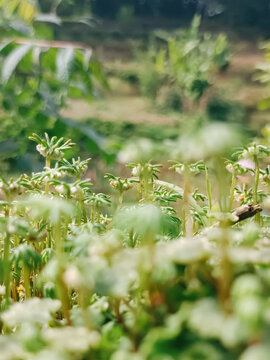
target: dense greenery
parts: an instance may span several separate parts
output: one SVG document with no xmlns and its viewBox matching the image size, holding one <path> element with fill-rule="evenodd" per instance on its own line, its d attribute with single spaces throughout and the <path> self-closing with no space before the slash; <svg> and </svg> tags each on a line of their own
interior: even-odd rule
<svg viewBox="0 0 270 360">
<path fill-rule="evenodd" d="M 161 166 L 147 160 L 162 157 L 159 148 L 145 140 L 127 146 L 119 155 L 119 161 L 128 161 L 132 177 L 122 178 L 105 174 L 113 190 L 118 193 L 117 209 L 109 213 L 110 196 L 92 191 L 91 180 L 83 177 L 90 159 L 66 161 L 64 154 L 74 146 L 73 141 L 34 135 L 29 138 L 37 143 L 36 149 L 44 159 L 45 166 L 42 172 L 7 180 L 2 177 L 0 182 L 1 196 L 0 237 L 2 247 L 0 289 L 1 313 L 0 358 L 14 360 L 51 358 L 60 359 L 149 359 L 223 360 L 268 359 L 269 295 L 269 168 L 264 165 L 270 154 L 269 138 L 261 139 L 261 145 L 254 142 L 248 147 L 238 149 L 230 161 L 224 161 L 223 156 L 230 154 L 240 136 L 229 126 L 206 124 L 195 136 L 182 138 L 162 149 L 163 157 L 172 156 L 176 158 L 171 167 L 185 184 L 183 188 L 158 178 Z M 206 194 L 201 193 L 194 185 L 198 176 L 205 179 Z M 205 133 L 220 137 L 213 145 L 203 137 Z M 134 204 L 125 205 L 125 194 L 130 190 Z M 200 153 L 189 150 L 200 140 Z M 198 160 L 203 153 L 206 162 Z"/>
<path fill-rule="evenodd" d="M 0 116 L 1 126 L 3 130 L 0 135 L 0 144 L 1 152 L 0 161 L 16 156 L 25 152 L 26 148 L 25 138 L 33 131 L 41 131 L 50 130 L 58 134 L 67 132 L 70 128 L 77 133 L 84 134 L 84 138 L 88 148 L 92 151 L 98 149 L 106 155 L 106 149 L 103 149 L 102 140 L 92 129 L 78 124 L 71 119 L 62 117 L 61 112 L 70 98 L 83 99 L 91 102 L 101 88 L 107 88 L 107 83 L 102 73 L 100 63 L 94 58 L 92 48 L 84 44 L 66 41 L 54 41 L 54 28 L 46 23 L 61 25 L 61 19 L 55 14 L 41 14 L 36 3 L 27 0 L 11 2 L 4 0 L 0 3 L 1 17 L 0 27 L 5 37 L 0 44 L 1 86 L 0 84 L 1 93 L 0 97 L 1 111 Z"/>
<path fill-rule="evenodd" d="M 127 1 L 103 1 L 64 1 L 0 0 L 0 24 L 3 35 L 0 46 L 0 151 L 1 155 L 0 186 L 0 360 L 243 360 L 268 360 L 270 348 L 270 282 L 269 278 L 270 252 L 270 127 L 265 127 L 260 135 L 253 138 L 239 125 L 246 113 L 241 105 L 226 99 L 225 93 L 215 92 L 213 76 L 229 67 L 230 55 L 226 36 L 199 33 L 200 16 L 195 16 L 191 28 L 177 32 L 156 32 L 150 48 L 137 56 L 141 66 L 137 72 L 106 73 L 133 83 L 157 105 L 155 109 L 169 115 L 173 111 L 177 118 L 172 126 L 132 124 L 124 121 L 116 123 L 93 118 L 78 121 L 62 115 L 62 111 L 71 99 L 91 101 L 102 94 L 108 83 L 100 64 L 93 56 L 91 47 L 77 42 L 55 40 L 56 28 L 63 23 L 78 22 L 91 25 L 88 12 L 116 18 L 121 22 L 139 15 L 168 15 L 180 8 L 188 18 L 198 9 L 203 16 L 212 9 L 224 17 L 232 5 L 236 15 L 243 3 L 223 2 L 222 7 L 215 1 L 196 2 L 152 1 L 137 2 Z M 259 67 L 256 79 L 269 87 L 269 45 L 265 43 L 266 59 Z M 92 163 L 97 154 L 107 163 L 115 163 L 115 169 L 102 163 L 102 174 L 96 173 Z M 32 171 L 21 171 L 26 151 Z M 269 97 L 265 97 L 259 104 L 261 110 L 269 109 Z M 268 2 L 261 1 L 255 11 L 264 11 Z M 254 3 L 247 1 L 245 11 L 254 9 Z M 6 166 L 6 159 L 15 166 L 11 172 Z"/>
</svg>

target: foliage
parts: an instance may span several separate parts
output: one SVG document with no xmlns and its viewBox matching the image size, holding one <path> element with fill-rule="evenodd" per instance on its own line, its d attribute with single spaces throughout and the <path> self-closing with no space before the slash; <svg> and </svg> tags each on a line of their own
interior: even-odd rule
<svg viewBox="0 0 270 360">
<path fill-rule="evenodd" d="M 100 64 L 92 55 L 92 48 L 81 43 L 58 41 L 54 41 L 54 26 L 56 21 L 61 26 L 61 19 L 55 14 L 43 14 L 39 12 L 38 3 L 27 0 L 17 0 L 13 1 L 1 1 L 0 7 L 6 19 L 1 22 L 1 29 L 5 37 L 1 39 L 0 51 L 0 87 L 1 91 L 0 102 L 2 110 L 0 116 L 5 130 L 0 137 L 0 143 L 3 147 L 2 160 L 24 152 L 26 144 L 22 139 L 29 135 L 29 130 L 38 132 L 50 129 L 57 133 L 68 132 L 68 128 L 74 128 L 80 133 L 85 135 L 93 147 L 105 152 L 102 141 L 91 128 L 83 129 L 71 119 L 64 119 L 61 114 L 61 110 L 66 106 L 68 100 L 72 98 L 81 99 L 92 101 L 98 89 L 108 86 L 102 72 Z M 61 1 L 54 3 L 56 10 Z"/>
<path fill-rule="evenodd" d="M 202 153 L 194 156 L 195 162 L 180 151 L 171 167 L 182 181 L 183 188 L 159 179 L 161 165 L 148 161 L 161 156 L 149 139 L 124 147 L 119 156 L 119 160 L 128 161 L 132 176 L 124 178 L 109 174 L 105 175 L 114 191 L 119 193 L 118 206 L 114 212 L 109 210 L 112 201 L 108 195 L 93 192 L 90 179 L 84 178 L 90 159 L 66 160 L 65 153 L 73 144 L 71 140 L 34 134 L 29 138 L 37 143 L 37 150 L 45 163 L 43 171 L 7 180 L 2 177 L 0 184 L 0 233 L 1 255 L 0 259 L 1 349 L 0 359 L 88 359 L 157 359 L 161 358 L 194 360 L 200 358 L 207 360 L 267 359 L 268 354 L 269 298 L 269 180 L 269 169 L 264 165 L 270 154 L 269 144 L 266 139 L 239 149 L 224 163 L 224 156 L 231 154 L 237 144 L 233 137 L 234 146 L 219 130 L 219 142 L 225 141 L 216 153 L 205 151 L 204 161 L 198 159 Z M 205 180 L 207 195 L 195 188 L 194 183 L 197 176 Z M 172 146 L 164 145 L 163 157 L 173 156 L 172 150 L 180 146 L 175 140 Z M 127 205 L 127 191 L 131 197 Z M 252 159 L 252 166 L 246 161 Z"/>
<path fill-rule="evenodd" d="M 164 32 L 157 32 L 148 52 L 144 58 L 143 54 L 139 54 L 139 59 L 144 63 L 144 68 L 140 75 L 140 80 L 141 90 L 144 95 L 149 97 L 156 102 L 165 88 L 165 104 L 170 102 L 171 93 L 179 98 L 177 107 L 181 109 L 181 102 L 185 106 L 184 110 L 190 111 L 190 108 L 194 108 L 194 102 L 198 101 L 205 95 L 206 91 L 211 85 L 211 76 L 215 71 L 225 69 L 229 64 L 229 53 L 227 40 L 225 35 L 219 35 L 217 38 L 208 34 L 199 35 L 200 17 L 195 15 L 189 30 L 177 32 L 174 37 Z M 166 44 L 160 46 L 160 41 Z"/>
</svg>

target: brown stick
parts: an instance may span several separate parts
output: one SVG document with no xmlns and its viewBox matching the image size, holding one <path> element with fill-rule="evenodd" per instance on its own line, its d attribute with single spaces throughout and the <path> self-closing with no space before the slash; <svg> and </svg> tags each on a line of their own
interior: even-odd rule
<svg viewBox="0 0 270 360">
<path fill-rule="evenodd" d="M 237 223 L 246 219 L 254 216 L 258 213 L 262 211 L 262 208 L 260 204 L 256 204 L 258 205 L 245 205 L 240 207 L 235 210 L 233 214 L 237 216 L 238 218 L 238 220 L 234 223 Z"/>
</svg>

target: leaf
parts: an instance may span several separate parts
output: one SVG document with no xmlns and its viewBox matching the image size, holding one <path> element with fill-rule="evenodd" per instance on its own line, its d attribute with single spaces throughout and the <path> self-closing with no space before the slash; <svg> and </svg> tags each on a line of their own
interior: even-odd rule
<svg viewBox="0 0 270 360">
<path fill-rule="evenodd" d="M 35 17 L 35 21 L 41 22 L 45 22 L 55 24 L 59 26 L 62 24 L 61 18 L 60 18 L 55 14 L 40 14 Z"/>
<path fill-rule="evenodd" d="M 9 54 L 5 60 L 2 68 L 1 81 L 5 84 L 8 82 L 13 73 L 20 62 L 28 52 L 32 49 L 32 45 L 28 44 L 23 44 L 25 45 L 21 45 L 14 50 Z"/>
<path fill-rule="evenodd" d="M 18 20 L 12 20 L 9 25 L 11 26 L 9 27 L 13 29 L 17 32 L 15 33 L 19 32 L 19 36 L 23 36 L 28 37 L 31 35 L 31 27 L 30 25 L 25 23 L 21 20 L 20 19 Z"/>
<path fill-rule="evenodd" d="M 258 110 L 266 110 L 270 108 L 270 97 L 269 97 L 262 99 L 258 104 L 257 106 Z"/>
<path fill-rule="evenodd" d="M 183 192 L 184 192 L 182 188 L 181 188 L 176 185 L 163 181 L 159 180 L 155 180 L 155 182 L 158 186 L 162 186 L 168 189 L 168 190 L 172 190 L 176 192 L 178 194 L 182 196 L 183 196 Z"/>
<path fill-rule="evenodd" d="M 59 50 L 56 61 L 57 79 L 65 83 L 68 83 L 70 77 L 70 73 L 75 53 L 74 48 L 71 46 L 68 47 L 63 49 Z"/>
<path fill-rule="evenodd" d="M 33 19 L 35 15 L 36 11 L 36 9 L 34 5 L 28 0 L 21 0 L 19 5 L 18 10 L 19 15 L 25 22 L 30 23 Z"/>
<path fill-rule="evenodd" d="M 83 66 L 86 72 L 89 68 L 89 63 L 92 56 L 92 49 L 88 49 L 84 51 L 83 56 Z"/>
<path fill-rule="evenodd" d="M 5 39 L 0 45 L 0 53 L 4 48 L 5 50 L 6 46 L 10 44 L 11 42 L 11 40 L 7 40 Z"/>
</svg>

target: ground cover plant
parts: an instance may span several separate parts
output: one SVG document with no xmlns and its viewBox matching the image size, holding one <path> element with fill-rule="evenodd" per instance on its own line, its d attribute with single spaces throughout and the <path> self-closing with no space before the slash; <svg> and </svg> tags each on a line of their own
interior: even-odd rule
<svg viewBox="0 0 270 360">
<path fill-rule="evenodd" d="M 163 126 L 133 126 L 129 123 L 112 123 L 91 119 L 82 123 L 63 116 L 61 111 L 71 98 L 92 99 L 107 82 L 102 73 L 100 64 L 92 56 L 92 48 L 78 43 L 53 40 L 62 21 L 76 21 L 67 14 L 71 1 L 1 0 L 0 5 L 0 24 L 4 39 L 0 46 L 1 131 L 0 142 L 1 157 L 25 153 L 29 145 L 38 150 L 31 158 L 36 172 L 6 175 L 3 165 L 0 171 L 0 360 L 52 359 L 63 360 L 109 359 L 116 360 L 269 360 L 270 296 L 269 266 L 270 260 L 269 224 L 270 208 L 269 182 L 270 134 L 269 126 L 263 129 L 262 136 L 248 140 L 239 124 L 242 111 L 236 104 L 227 104 L 223 93 L 207 102 L 205 98 L 217 68 L 225 69 L 230 59 L 226 37 L 199 34 L 199 17 L 195 17 L 190 29 L 181 32 L 182 37 L 167 38 L 168 33 L 158 32 L 163 47 L 154 49 L 150 68 L 162 83 L 151 83 L 150 90 L 156 85 L 161 86 L 163 94 L 171 93 L 166 104 L 176 112 L 183 111 L 182 122 L 163 132 Z M 108 163 L 117 159 L 117 168 L 103 166 L 103 181 L 98 176 L 93 182 L 89 177 L 98 151 Z M 266 62 L 259 66 L 258 79 L 269 87 L 268 47 L 266 43 Z M 136 8 L 124 7 L 119 14 L 119 22 L 136 15 Z M 266 97 L 258 106 L 267 110 L 270 100 Z M 126 81 L 141 81 L 130 73 Z M 11 148 L 19 140 L 19 149 Z M 109 190 L 102 190 L 104 180 Z M 89 26 L 84 16 L 80 21 Z M 64 12 L 64 20 L 58 14 Z M 113 139 L 112 132 L 119 138 Z"/>
<path fill-rule="evenodd" d="M 30 175 L 23 174 L 14 179 L 1 178 L 0 186 L 1 192 L 0 240 L 1 248 L 0 273 L 1 329 L 0 342 L 1 346 L 0 359 L 152 359 L 217 360 L 222 359 L 267 360 L 269 352 L 269 261 L 269 169 L 266 164 L 270 154 L 267 136 L 239 150 L 232 147 L 240 137 L 234 129 L 219 123 L 204 125 L 194 138 L 187 135 L 161 148 L 146 139 L 127 145 L 119 154 L 119 161 L 126 161 L 131 173 L 127 179 L 104 173 L 113 191 L 118 193 L 118 203 L 113 205 L 109 194 L 94 193 L 91 180 L 83 176 L 91 159 L 65 159 L 65 154 L 75 145 L 71 140 L 34 134 L 29 139 L 37 144 L 36 149 L 44 159 L 44 170 Z M 179 174 L 179 183 L 171 184 L 159 178 L 161 165 L 149 160 L 163 157 L 172 157 L 171 170 Z M 204 140 L 205 133 L 213 135 L 219 134 L 218 145 Z M 202 189 L 196 189 L 193 184 L 198 175 L 206 182 Z M 133 195 L 133 204 L 125 204 L 125 196 L 129 190 Z M 189 151 L 195 144 L 201 145 L 200 151 Z"/>
</svg>

